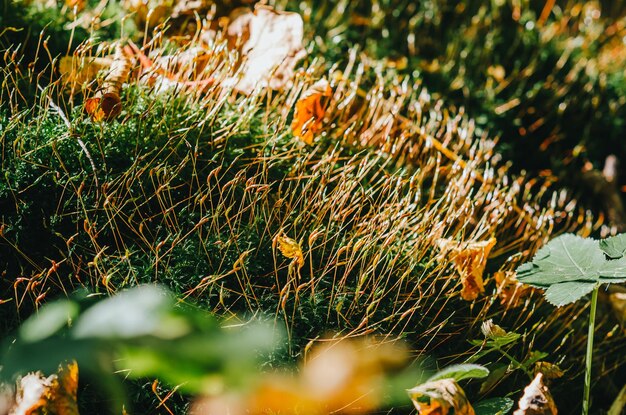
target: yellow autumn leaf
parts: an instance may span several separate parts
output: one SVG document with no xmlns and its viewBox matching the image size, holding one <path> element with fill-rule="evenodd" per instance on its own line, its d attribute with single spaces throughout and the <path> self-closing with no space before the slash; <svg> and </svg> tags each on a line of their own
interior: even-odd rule
<svg viewBox="0 0 626 415">
<path fill-rule="evenodd" d="M 325 107 L 323 104 L 323 99 L 332 95 L 332 90 L 327 80 L 322 78 L 304 92 L 296 104 L 294 116 L 291 126 L 294 135 L 309 145 L 313 144 L 315 134 L 321 131 L 323 120 L 325 113 Z"/>
<path fill-rule="evenodd" d="M 285 235 L 281 233 L 275 237 L 274 241 L 282 255 L 289 259 L 293 259 L 300 269 L 304 264 L 304 258 L 301 247 L 294 239 L 290 238 Z"/>
<path fill-rule="evenodd" d="M 491 238 L 487 241 L 469 242 L 459 242 L 448 239 L 440 239 L 436 242 L 443 254 L 448 255 L 455 265 L 457 271 L 461 278 L 462 286 L 461 297 L 467 301 L 471 301 L 477 298 L 479 294 L 484 292 L 483 274 L 489 254 L 496 242 L 496 238 Z"/>
</svg>

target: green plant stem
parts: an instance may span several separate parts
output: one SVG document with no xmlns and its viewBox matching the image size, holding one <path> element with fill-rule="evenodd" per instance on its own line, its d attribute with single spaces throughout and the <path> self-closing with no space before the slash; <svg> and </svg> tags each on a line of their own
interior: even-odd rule
<svg viewBox="0 0 626 415">
<path fill-rule="evenodd" d="M 524 365 L 508 353 L 503 350 L 498 346 L 496 346 L 495 349 L 500 352 L 503 356 L 510 360 L 513 365 L 514 365 L 515 369 L 520 369 L 525 372 L 528 377 L 532 380 L 532 375 Z"/>
<path fill-rule="evenodd" d="M 599 287 L 599 283 L 595 287 L 592 293 L 588 331 L 587 347 L 586 354 L 585 382 L 584 385 L 583 412 L 582 410 L 583 415 L 588 415 L 589 411 L 589 406 L 591 382 L 591 374 L 593 351 L 593 342 L 595 327 L 595 321 L 597 301 Z"/>
</svg>

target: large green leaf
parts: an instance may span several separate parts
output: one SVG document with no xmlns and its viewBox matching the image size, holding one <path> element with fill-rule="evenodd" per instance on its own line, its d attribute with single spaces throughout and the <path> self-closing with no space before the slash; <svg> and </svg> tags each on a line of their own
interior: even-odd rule
<svg viewBox="0 0 626 415">
<path fill-rule="evenodd" d="M 446 367 L 429 378 L 427 382 L 450 378 L 454 379 L 457 382 L 464 379 L 473 378 L 483 378 L 489 375 L 489 370 L 483 366 L 475 364 L 459 364 Z"/>
<path fill-rule="evenodd" d="M 545 295 L 546 300 L 557 307 L 563 306 L 574 302 L 591 292 L 597 283 L 581 282 L 573 281 L 575 282 L 568 282 L 552 285 L 546 290 Z"/>
<path fill-rule="evenodd" d="M 538 251 L 532 261 L 521 266 L 517 270 L 518 280 L 526 284 L 542 287 L 548 287 L 554 284 L 576 281 L 594 283 L 599 280 L 599 271 L 605 267 L 608 275 L 614 270 L 608 265 L 604 254 L 596 240 L 583 238 L 572 234 L 565 234 L 554 239 Z M 626 269 L 624 274 L 626 278 Z"/>
<path fill-rule="evenodd" d="M 623 257 L 626 253 L 626 232 L 621 234 L 617 235 L 600 241 L 600 247 L 609 258 L 614 259 L 618 259 Z"/>
</svg>

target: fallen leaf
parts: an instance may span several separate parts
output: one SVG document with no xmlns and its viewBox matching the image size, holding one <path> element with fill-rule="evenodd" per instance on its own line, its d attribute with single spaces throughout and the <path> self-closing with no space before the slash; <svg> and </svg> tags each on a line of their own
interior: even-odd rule
<svg viewBox="0 0 626 415">
<path fill-rule="evenodd" d="M 530 384 L 524 389 L 524 393 L 522 397 L 519 401 L 519 409 L 515 411 L 513 415 L 557 415 L 558 412 L 553 399 L 547 387 L 543 383 L 543 373 L 538 373 Z"/>
<path fill-rule="evenodd" d="M 62 77 L 64 86 L 68 87 L 72 90 L 96 79 L 99 72 L 111 67 L 113 61 L 113 57 L 93 58 L 70 56 L 64 56 L 59 61 L 59 71 Z"/>
<path fill-rule="evenodd" d="M 151 29 L 165 21 L 168 16 L 170 16 L 173 10 L 173 4 L 172 0 L 124 0 L 123 5 L 124 8 L 128 13 L 133 15 L 133 18 L 138 28 L 142 30 L 146 29 Z"/>
<path fill-rule="evenodd" d="M 304 92 L 296 104 L 294 116 L 291 126 L 294 136 L 298 137 L 304 142 L 309 145 L 313 144 L 314 137 L 321 129 L 325 111 L 322 101 L 324 97 L 331 97 L 332 91 L 327 80 L 322 78 Z"/>
<path fill-rule="evenodd" d="M 94 97 L 90 98 L 85 101 L 85 110 L 91 117 L 95 121 L 109 121 L 115 118 L 121 113 L 122 107 L 120 95 L 122 86 L 129 76 L 131 68 L 131 62 L 129 57 L 125 55 L 121 47 L 118 44 L 110 68 Z"/>
<path fill-rule="evenodd" d="M 241 78 L 232 79 L 236 91 L 249 94 L 259 85 L 273 89 L 281 89 L 290 83 L 293 77 L 295 65 L 307 55 L 302 43 L 303 35 L 303 20 L 299 14 L 290 12 L 279 12 L 268 6 L 260 6 L 233 19 L 226 30 L 226 34 L 230 47 L 239 51 L 242 62 Z"/>
<path fill-rule="evenodd" d="M 458 385 L 454 379 L 448 378 L 424 383 L 407 391 L 419 415 L 474 415 L 475 411 L 466 396 L 462 388 Z"/>
<path fill-rule="evenodd" d="M 277 242 L 278 248 L 280 251 L 286 258 L 293 259 L 300 269 L 304 264 L 304 259 L 301 247 L 296 241 L 290 238 L 283 234 L 280 234 L 275 237 L 275 245 Z"/>
<path fill-rule="evenodd" d="M 78 367 L 75 361 L 71 363 L 59 366 L 58 373 L 50 376 L 46 377 L 40 372 L 30 373 L 19 379 L 17 383 L 15 400 L 15 404 L 8 415 L 42 415 L 46 414 L 65 415 L 78 415 L 77 395 L 78 381 Z"/>
<path fill-rule="evenodd" d="M 477 298 L 479 294 L 484 292 L 483 274 L 489 254 L 496 242 L 496 238 L 492 238 L 486 241 L 472 242 L 459 242 L 448 239 L 439 239 L 437 243 L 442 253 L 450 256 L 456 267 L 457 271 L 461 277 L 462 285 L 461 297 L 467 301 L 471 301 Z"/>
<path fill-rule="evenodd" d="M 500 299 L 500 303 L 507 308 L 516 308 L 522 304 L 522 299 L 528 295 L 533 291 L 532 287 L 523 284 L 517 280 L 515 271 L 499 271 L 494 274 L 494 276 L 497 286 L 497 294 Z"/>
</svg>

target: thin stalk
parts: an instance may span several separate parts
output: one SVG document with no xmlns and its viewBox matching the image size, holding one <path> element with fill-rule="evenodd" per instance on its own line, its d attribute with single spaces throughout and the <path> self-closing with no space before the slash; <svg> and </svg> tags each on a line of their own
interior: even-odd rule
<svg viewBox="0 0 626 415">
<path fill-rule="evenodd" d="M 597 301 L 599 287 L 599 283 L 595 287 L 592 293 L 588 331 L 587 347 L 586 354 L 585 381 L 584 386 L 583 415 L 588 415 L 589 411 L 589 407 L 591 380 L 591 375 L 593 351 L 593 342 L 595 327 L 595 321 Z"/>
</svg>

